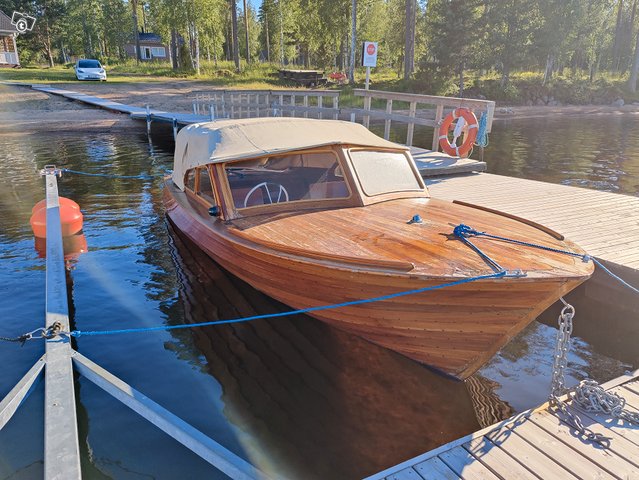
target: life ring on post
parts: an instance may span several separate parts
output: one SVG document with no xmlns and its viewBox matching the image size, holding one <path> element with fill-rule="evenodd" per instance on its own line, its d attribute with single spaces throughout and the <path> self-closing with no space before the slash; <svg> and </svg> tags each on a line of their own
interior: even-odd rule
<svg viewBox="0 0 639 480">
<path fill-rule="evenodd" d="M 476 139 L 479 127 L 477 118 L 471 110 L 466 108 L 457 108 L 446 116 L 443 120 L 439 130 L 439 145 L 444 152 L 451 156 L 464 157 L 469 153 Z M 467 128 L 462 145 L 457 146 L 457 138 L 461 135 L 463 130 L 467 125 Z M 448 137 L 449 130 L 454 128 L 454 135 L 452 143 Z M 454 127 L 453 126 L 453 121 L 458 120 Z"/>
</svg>

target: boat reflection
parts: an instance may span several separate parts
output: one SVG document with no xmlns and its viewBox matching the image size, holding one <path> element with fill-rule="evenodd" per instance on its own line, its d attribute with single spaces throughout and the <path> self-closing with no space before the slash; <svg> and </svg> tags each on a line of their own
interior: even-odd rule
<svg viewBox="0 0 639 480">
<path fill-rule="evenodd" d="M 223 387 L 224 414 L 236 428 L 250 461 L 268 473 L 289 478 L 361 478 L 475 430 L 479 427 L 465 383 L 444 377 L 405 357 L 328 326 L 310 317 L 300 316 L 194 329 L 195 344 L 207 359 L 210 371 Z M 185 311 L 186 321 L 192 323 L 286 311 L 287 307 L 262 294 L 222 269 L 189 240 L 170 227 L 173 243 L 173 254 L 180 277 L 180 295 Z"/>
</svg>

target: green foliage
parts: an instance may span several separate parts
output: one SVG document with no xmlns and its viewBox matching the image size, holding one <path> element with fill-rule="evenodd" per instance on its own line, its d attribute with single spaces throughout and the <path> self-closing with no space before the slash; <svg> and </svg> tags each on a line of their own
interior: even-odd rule
<svg viewBox="0 0 639 480">
<path fill-rule="evenodd" d="M 408 81 L 401 81 L 404 60 L 407 0 L 357 0 L 357 63 L 360 56 L 360 41 L 379 41 L 378 67 L 373 76 L 373 83 L 388 88 L 412 90 L 416 92 L 459 95 L 462 86 L 465 95 L 480 95 L 506 102 L 527 103 L 550 97 L 563 102 L 605 101 L 615 95 L 624 96 L 622 86 L 634 57 L 633 49 L 639 30 L 639 0 L 417 0 L 415 51 L 417 70 Z M 248 55 L 254 64 L 266 59 L 267 53 L 271 62 L 345 72 L 349 57 L 351 30 L 351 0 L 262 0 L 258 11 L 249 5 L 245 13 L 241 0 L 0 0 L 0 9 L 10 13 L 15 9 L 37 15 L 35 31 L 17 38 L 23 65 L 66 63 L 78 57 L 93 57 L 113 66 L 113 73 L 209 79 L 230 82 L 242 81 L 272 84 L 277 81 L 270 77 L 258 79 L 256 75 L 269 73 L 274 66 L 253 65 L 240 75 L 230 63 L 232 48 L 230 1 L 238 4 L 239 49 L 244 64 Z M 134 42 L 134 12 L 140 29 L 160 34 L 174 56 L 175 69 L 171 63 L 138 65 L 125 55 L 125 44 Z M 247 49 L 244 32 L 244 16 L 248 19 L 250 37 Z M 619 79 L 608 78 L 613 72 Z"/>
</svg>

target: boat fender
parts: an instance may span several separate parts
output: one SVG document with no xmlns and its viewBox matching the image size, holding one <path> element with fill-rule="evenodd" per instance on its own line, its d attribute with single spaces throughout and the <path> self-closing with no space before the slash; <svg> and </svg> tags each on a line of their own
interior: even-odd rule
<svg viewBox="0 0 639 480">
<path fill-rule="evenodd" d="M 59 197 L 59 205 L 62 235 L 64 237 L 74 235 L 81 231 L 83 227 L 83 216 L 77 203 L 72 200 L 65 197 Z M 32 215 L 30 219 L 30 223 L 35 237 L 46 238 L 46 219 L 47 215 L 46 200 L 42 200 L 35 205 L 32 210 Z"/>
<path fill-rule="evenodd" d="M 409 224 L 419 224 L 423 223 L 423 221 L 420 215 L 416 214 L 406 223 Z"/>
<path fill-rule="evenodd" d="M 447 154 L 452 156 L 463 157 L 467 156 L 476 140 L 479 126 L 477 119 L 473 112 L 467 108 L 457 108 L 448 114 L 443 120 L 439 130 L 439 143 L 442 150 Z M 462 145 L 457 146 L 457 138 L 461 135 L 462 131 L 467 125 L 467 132 Z M 459 119 L 455 125 L 453 134 L 454 138 L 452 143 L 449 141 L 448 136 L 449 131 L 452 127 L 453 121 Z"/>
</svg>

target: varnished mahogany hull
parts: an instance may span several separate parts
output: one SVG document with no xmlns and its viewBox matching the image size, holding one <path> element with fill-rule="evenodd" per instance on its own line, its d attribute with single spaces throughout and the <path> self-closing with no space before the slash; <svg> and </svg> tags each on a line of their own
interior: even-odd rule
<svg viewBox="0 0 639 480">
<path fill-rule="evenodd" d="M 481 367 L 490 357 L 561 296 L 573 289 L 588 278 L 588 274 L 489 279 L 379 302 L 314 312 L 310 315 L 338 328 L 352 333 L 463 380 Z M 296 309 L 374 297 L 451 282 L 454 278 L 444 276 L 432 278 L 400 272 L 360 269 L 334 263 L 285 255 L 233 235 L 222 222 L 215 222 L 204 216 L 205 210 L 167 183 L 165 198 L 168 217 L 174 225 L 224 268 L 266 294 Z"/>
</svg>

